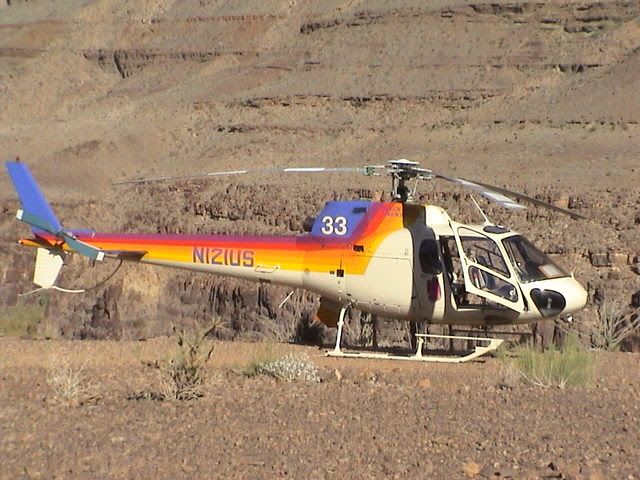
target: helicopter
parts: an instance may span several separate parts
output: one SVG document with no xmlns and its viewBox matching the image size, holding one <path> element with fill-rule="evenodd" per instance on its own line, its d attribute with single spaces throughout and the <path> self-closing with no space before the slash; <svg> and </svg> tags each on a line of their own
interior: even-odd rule
<svg viewBox="0 0 640 480">
<path fill-rule="evenodd" d="M 503 226 L 491 223 L 485 214 L 483 224 L 463 224 L 452 220 L 443 208 L 414 202 L 415 189 L 408 187 L 408 181 L 440 179 L 463 186 L 508 209 L 525 209 L 515 198 L 577 218 L 585 218 L 578 213 L 504 188 L 437 173 L 410 160 L 398 159 L 383 164 L 358 167 L 330 167 L 268 168 L 260 171 L 292 173 L 356 173 L 368 176 L 388 175 L 391 179 L 391 201 L 352 200 L 348 201 L 328 201 L 320 213 L 304 225 L 305 234 L 286 236 L 250 236 L 100 233 L 89 230 L 68 230 L 61 225 L 26 165 L 17 160 L 5 163 L 22 205 L 15 217 L 32 228 L 33 237 L 19 240 L 21 245 L 37 248 L 34 283 L 43 289 L 56 288 L 55 282 L 67 255 L 74 252 L 97 262 L 109 258 L 196 271 L 307 290 L 321 296 L 316 318 L 327 326 L 337 328 L 335 347 L 327 353 L 332 356 L 384 358 L 423 361 L 468 361 L 497 348 L 503 339 L 424 334 L 414 331 L 416 350 L 413 355 L 396 355 L 391 353 L 343 351 L 341 344 L 346 312 L 352 308 L 368 313 L 418 323 L 475 327 L 525 324 L 580 311 L 587 303 L 587 291 L 574 277 L 559 266 L 524 236 Z M 477 344 L 474 351 L 455 358 L 422 355 L 424 342 L 430 337 L 487 341 L 488 345 Z M 121 181 L 114 184 L 138 184 L 189 178 L 247 174 L 250 170 L 234 170 L 176 177 L 164 177 Z"/>
</svg>

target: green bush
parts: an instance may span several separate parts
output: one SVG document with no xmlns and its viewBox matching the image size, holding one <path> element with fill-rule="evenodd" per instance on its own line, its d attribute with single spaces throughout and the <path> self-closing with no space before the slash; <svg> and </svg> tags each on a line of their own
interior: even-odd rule
<svg viewBox="0 0 640 480">
<path fill-rule="evenodd" d="M 587 386 L 592 383 L 594 372 L 594 354 L 583 347 L 576 337 L 570 336 L 561 350 L 553 348 L 546 351 L 540 351 L 528 346 L 520 346 L 513 349 L 513 358 L 503 355 L 499 357 L 502 364 L 501 377 L 508 379 L 511 385 L 504 381 L 504 386 L 513 386 L 515 376 L 514 372 L 518 373 L 519 378 L 529 383 L 545 388 L 554 387 L 561 388 Z"/>
</svg>

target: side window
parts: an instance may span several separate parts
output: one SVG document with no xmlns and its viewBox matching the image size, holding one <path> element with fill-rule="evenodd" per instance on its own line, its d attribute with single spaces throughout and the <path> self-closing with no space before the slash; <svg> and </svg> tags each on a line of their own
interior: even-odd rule
<svg viewBox="0 0 640 480">
<path fill-rule="evenodd" d="M 469 274 L 471 281 L 476 288 L 493 294 L 512 302 L 518 302 L 518 294 L 516 289 L 514 286 L 498 277 L 476 267 L 473 266 L 469 268 Z"/>
<path fill-rule="evenodd" d="M 422 271 L 429 274 L 436 275 L 440 274 L 442 272 L 442 268 L 438 252 L 438 243 L 434 240 L 426 240 L 421 243 L 419 250 L 419 259 Z"/>
</svg>

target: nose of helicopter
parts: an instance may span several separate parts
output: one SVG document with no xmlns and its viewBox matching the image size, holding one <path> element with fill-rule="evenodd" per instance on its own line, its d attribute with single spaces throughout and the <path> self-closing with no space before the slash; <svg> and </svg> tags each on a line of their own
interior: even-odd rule
<svg viewBox="0 0 640 480">
<path fill-rule="evenodd" d="M 587 302 L 588 297 L 588 293 L 586 290 L 575 278 L 571 277 L 564 288 L 562 293 L 566 300 L 566 305 L 562 312 L 562 314 L 574 313 L 584 308 Z"/>
<path fill-rule="evenodd" d="M 541 314 L 545 317 L 550 317 L 563 314 L 567 314 L 576 312 L 584 308 L 587 302 L 587 292 L 581 284 L 573 277 L 565 277 L 563 278 L 547 280 L 538 284 L 538 288 L 533 288 L 530 292 L 531 298 Z"/>
</svg>

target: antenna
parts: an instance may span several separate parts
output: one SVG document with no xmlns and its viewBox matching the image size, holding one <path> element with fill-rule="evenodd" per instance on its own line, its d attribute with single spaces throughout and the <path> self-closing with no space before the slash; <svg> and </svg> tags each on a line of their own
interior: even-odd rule
<svg viewBox="0 0 640 480">
<path fill-rule="evenodd" d="M 474 195 L 470 195 L 471 198 L 473 202 L 483 217 L 485 221 L 484 224 L 487 225 L 492 225 L 492 223 L 482 209 L 478 203 L 473 196 Z"/>
</svg>

